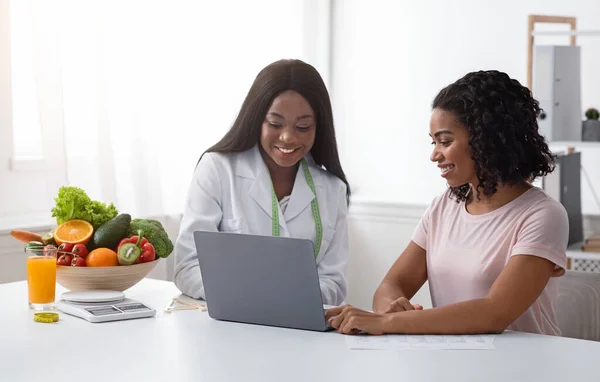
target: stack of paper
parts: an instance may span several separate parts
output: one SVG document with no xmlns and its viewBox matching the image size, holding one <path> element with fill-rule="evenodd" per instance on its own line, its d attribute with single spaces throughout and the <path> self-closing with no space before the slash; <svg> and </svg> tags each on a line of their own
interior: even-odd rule
<svg viewBox="0 0 600 382">
<path fill-rule="evenodd" d="M 495 335 L 387 335 L 381 336 L 359 335 L 350 335 L 346 337 L 346 342 L 349 349 L 354 350 L 366 350 L 370 349 L 393 350 L 420 349 L 470 350 L 491 350 L 495 349 L 494 342 Z"/>
</svg>

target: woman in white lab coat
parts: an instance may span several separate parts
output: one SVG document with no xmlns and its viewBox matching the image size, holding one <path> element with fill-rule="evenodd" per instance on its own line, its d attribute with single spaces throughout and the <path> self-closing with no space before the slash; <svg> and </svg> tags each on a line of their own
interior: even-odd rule
<svg viewBox="0 0 600 382">
<path fill-rule="evenodd" d="M 183 293 L 195 298 L 204 298 L 204 290 L 192 232 L 200 230 L 228 232 L 310 239 L 315 245 L 315 257 L 324 304 L 339 305 L 346 299 L 346 268 L 349 252 L 347 226 L 347 212 L 350 190 L 339 160 L 330 101 L 326 87 L 319 73 L 310 65 L 298 60 L 281 60 L 269 65 L 258 74 L 231 129 L 218 143 L 207 150 L 198 163 L 190 186 L 175 250 L 175 284 Z"/>
</svg>

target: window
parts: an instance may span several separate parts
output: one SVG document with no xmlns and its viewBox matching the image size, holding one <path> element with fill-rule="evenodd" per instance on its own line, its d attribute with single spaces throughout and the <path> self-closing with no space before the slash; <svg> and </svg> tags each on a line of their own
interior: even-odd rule
<svg viewBox="0 0 600 382">
<path fill-rule="evenodd" d="M 0 213 L 1 217 L 33 213 L 48 216 L 57 190 L 63 184 L 80 186 L 94 199 L 114 203 L 120 211 L 140 216 L 180 213 L 196 161 L 204 150 L 214 143 L 229 129 L 256 74 L 269 63 L 282 58 L 300 58 L 314 65 L 327 81 L 329 60 L 329 2 L 316 0 L 270 0 L 202 2 L 187 0 L 150 2 L 141 0 L 106 1 L 92 0 L 83 2 L 72 0 L 43 1 L 10 0 L 11 44 L 10 55 L 0 54 L 0 61 L 8 56 L 13 68 L 11 137 L 13 170 L 0 174 L 12 190 L 3 198 Z M 0 8 L 0 29 L 7 17 Z"/>
<path fill-rule="evenodd" d="M 13 160 L 31 160 L 42 159 L 42 140 L 37 102 L 37 92 L 34 80 L 33 62 L 33 31 L 30 1 L 10 0 L 10 57 L 12 98 L 13 144 Z"/>
</svg>

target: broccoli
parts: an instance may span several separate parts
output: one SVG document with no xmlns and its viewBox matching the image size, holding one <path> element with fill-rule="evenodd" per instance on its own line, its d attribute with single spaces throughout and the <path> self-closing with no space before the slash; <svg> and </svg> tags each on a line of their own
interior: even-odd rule
<svg viewBox="0 0 600 382">
<path fill-rule="evenodd" d="M 159 221 L 148 219 L 133 219 L 129 226 L 128 237 L 130 237 L 138 234 L 138 230 L 143 230 L 143 236 L 154 246 L 157 256 L 163 258 L 168 257 L 173 250 L 173 245 L 161 223 Z"/>
</svg>

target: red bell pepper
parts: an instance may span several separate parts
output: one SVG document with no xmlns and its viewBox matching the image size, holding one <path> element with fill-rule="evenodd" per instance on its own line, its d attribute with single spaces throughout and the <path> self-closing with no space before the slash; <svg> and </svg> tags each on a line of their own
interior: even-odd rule
<svg viewBox="0 0 600 382">
<path fill-rule="evenodd" d="M 143 231 L 138 230 L 138 235 L 133 236 L 129 238 L 125 238 L 121 240 L 117 248 L 117 252 L 118 254 L 122 245 L 128 243 L 134 244 L 141 248 L 141 254 L 138 261 L 140 263 L 149 262 L 155 260 L 155 249 L 153 245 L 143 236 Z"/>
<path fill-rule="evenodd" d="M 142 252 L 139 259 L 139 263 L 143 263 L 148 262 L 155 260 L 155 249 L 153 245 L 152 244 L 148 242 L 148 243 L 142 245 L 141 248 L 142 248 Z"/>
<path fill-rule="evenodd" d="M 118 251 L 123 244 L 128 243 L 136 244 L 138 241 L 139 235 L 141 231 L 138 231 L 138 235 L 132 236 L 129 238 L 125 238 L 120 241 L 117 247 L 117 251 L 116 251 L 118 254 Z M 138 245 L 141 247 L 149 242 L 148 241 L 145 237 L 143 237 L 141 243 Z M 142 231 L 142 236 L 143 236 L 143 232 Z"/>
</svg>

